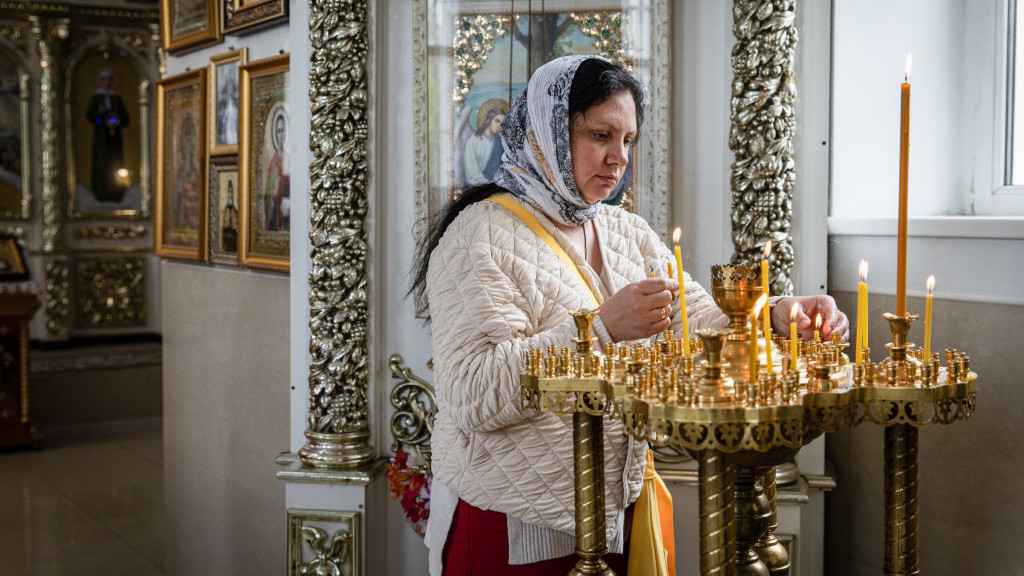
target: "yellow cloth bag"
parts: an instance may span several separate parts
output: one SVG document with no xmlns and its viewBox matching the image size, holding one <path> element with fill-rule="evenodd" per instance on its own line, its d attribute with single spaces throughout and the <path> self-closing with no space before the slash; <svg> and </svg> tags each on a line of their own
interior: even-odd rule
<svg viewBox="0 0 1024 576">
<path fill-rule="evenodd" d="M 634 511 L 629 554 L 628 576 L 674 576 L 674 537 L 672 499 L 664 483 L 655 470 L 652 450 L 648 450 L 642 490 L 634 506 Z M 602 302 L 598 292 L 593 288 L 563 248 L 544 226 L 517 201 L 507 195 L 497 195 L 486 199 L 504 207 L 516 216 L 544 241 L 569 269 L 574 272 L 596 307 Z"/>
<path fill-rule="evenodd" d="M 647 450 L 647 464 L 644 473 L 642 490 L 634 506 L 629 552 L 628 576 L 671 576 L 675 575 L 674 560 L 674 534 L 672 512 L 672 499 L 662 479 L 657 474 L 654 466 L 653 451 Z"/>
</svg>

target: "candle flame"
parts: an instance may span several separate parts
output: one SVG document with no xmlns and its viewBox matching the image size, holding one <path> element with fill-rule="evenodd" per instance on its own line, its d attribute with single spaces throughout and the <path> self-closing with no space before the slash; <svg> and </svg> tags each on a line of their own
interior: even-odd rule
<svg viewBox="0 0 1024 576">
<path fill-rule="evenodd" d="M 790 317 L 790 321 L 795 321 L 798 314 L 799 309 L 799 305 L 798 303 L 794 303 L 791 308 Z"/>
<path fill-rule="evenodd" d="M 927 279 L 926 284 L 928 293 L 931 294 L 934 288 L 935 284 L 935 279 L 934 275 L 930 275 Z"/>
<path fill-rule="evenodd" d="M 866 282 L 868 271 L 868 262 L 862 259 L 859 265 L 859 272 L 861 282 Z"/>
<path fill-rule="evenodd" d="M 681 227 L 676 227 L 673 232 L 672 236 L 673 242 L 674 244 L 678 244 L 681 238 Z"/>
<path fill-rule="evenodd" d="M 754 319 L 756 319 L 760 311 L 764 308 L 767 303 L 768 297 L 766 294 L 762 294 L 755 303 L 755 304 L 752 310 Z"/>
<path fill-rule="evenodd" d="M 906 58 L 905 65 L 905 82 L 907 81 L 912 68 L 913 59 L 912 58 L 912 54 L 908 53 Z"/>
<path fill-rule="evenodd" d="M 764 246 L 763 252 L 766 259 L 767 259 L 772 250 L 772 240 L 767 240 Z"/>
<path fill-rule="evenodd" d="M 816 314 L 815 321 L 815 330 L 821 329 L 820 328 L 822 324 L 822 318 L 820 313 Z"/>
</svg>

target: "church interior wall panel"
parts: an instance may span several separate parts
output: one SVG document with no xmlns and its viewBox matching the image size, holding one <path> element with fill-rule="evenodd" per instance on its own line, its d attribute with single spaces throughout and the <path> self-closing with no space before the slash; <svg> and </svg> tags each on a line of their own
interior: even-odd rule
<svg viewBox="0 0 1024 576">
<path fill-rule="evenodd" d="M 283 276 L 164 261 L 162 269 L 164 328 L 164 422 L 166 503 L 168 512 L 168 566 L 170 574 L 280 574 L 285 566 L 285 485 L 275 478 L 274 456 L 288 448 L 288 279 Z"/>
</svg>

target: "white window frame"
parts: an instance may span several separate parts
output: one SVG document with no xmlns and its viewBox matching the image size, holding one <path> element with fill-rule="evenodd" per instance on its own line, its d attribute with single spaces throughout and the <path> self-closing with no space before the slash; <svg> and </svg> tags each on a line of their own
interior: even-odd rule
<svg viewBox="0 0 1024 576">
<path fill-rule="evenodd" d="M 1024 186 L 1008 185 L 1011 131 L 1009 125 L 1012 117 L 1009 107 L 1012 91 L 1009 83 L 1014 77 L 1009 67 L 1014 64 L 1009 52 L 1012 46 L 1010 31 L 1016 0 L 1003 0 L 991 5 L 991 14 L 975 14 L 980 20 L 974 30 L 975 42 L 968 42 L 968 50 L 977 52 L 964 55 L 973 60 L 987 51 L 994 56 L 990 62 L 974 67 L 975 78 L 965 78 L 965 85 L 976 81 L 978 86 L 990 85 L 992 89 L 984 92 L 978 99 L 979 114 L 975 123 L 975 139 L 977 146 L 977 156 L 974 165 L 973 183 L 966 212 L 971 215 L 1000 216 L 1024 216 Z M 980 3 L 975 7 L 984 10 L 985 3 Z"/>
</svg>

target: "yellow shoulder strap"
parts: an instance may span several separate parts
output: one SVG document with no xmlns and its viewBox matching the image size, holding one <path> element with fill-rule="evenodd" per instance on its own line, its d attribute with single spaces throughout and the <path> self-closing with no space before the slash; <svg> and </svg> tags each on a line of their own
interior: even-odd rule
<svg viewBox="0 0 1024 576">
<path fill-rule="evenodd" d="M 503 194 L 490 197 L 486 199 L 502 206 L 516 216 L 538 236 L 542 239 L 566 266 L 575 273 L 581 284 L 587 291 L 595 307 L 601 304 L 601 300 L 597 291 L 593 288 L 579 269 L 564 249 L 546 228 L 528 211 L 518 202 L 509 196 Z"/>
</svg>

